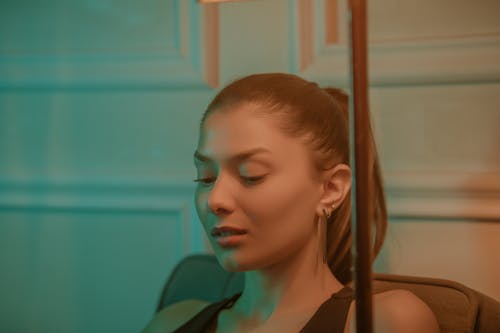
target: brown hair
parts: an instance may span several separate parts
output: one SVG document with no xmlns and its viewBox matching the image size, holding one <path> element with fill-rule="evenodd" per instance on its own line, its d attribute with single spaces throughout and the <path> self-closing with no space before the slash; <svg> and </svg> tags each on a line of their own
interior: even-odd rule
<svg viewBox="0 0 500 333">
<path fill-rule="evenodd" d="M 200 131 L 207 116 L 216 110 L 223 112 L 240 103 L 252 103 L 263 107 L 251 111 L 258 116 L 266 116 L 275 115 L 272 118 L 285 135 L 300 139 L 311 148 L 311 159 L 313 166 L 312 178 L 317 179 L 322 171 L 327 170 L 339 163 L 350 164 L 349 144 L 348 95 L 337 88 L 320 88 L 316 83 L 310 82 L 292 74 L 276 73 L 264 73 L 251 75 L 234 81 L 221 90 L 208 106 L 201 119 Z M 352 245 L 351 220 L 351 191 L 330 217 L 327 232 L 327 258 L 330 269 L 337 279 L 344 285 L 352 280 L 352 259 L 350 249 Z M 385 236 L 387 225 L 387 214 L 380 167 L 371 128 L 369 134 L 372 143 L 371 156 L 374 183 L 372 201 L 375 236 L 372 255 L 372 262 L 381 249 Z"/>
</svg>

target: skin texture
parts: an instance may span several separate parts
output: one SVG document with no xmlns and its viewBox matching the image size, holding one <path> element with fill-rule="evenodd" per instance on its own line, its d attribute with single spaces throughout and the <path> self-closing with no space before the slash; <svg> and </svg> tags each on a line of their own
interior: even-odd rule
<svg viewBox="0 0 500 333">
<path fill-rule="evenodd" d="M 197 150 L 213 159 L 212 163 L 197 163 L 198 178 L 207 179 L 197 187 L 195 195 L 197 212 L 213 248 L 217 260 L 227 271 L 245 271 L 245 284 L 243 293 L 230 311 L 221 314 L 221 324 L 241 332 L 266 322 L 271 323 L 289 314 L 311 311 L 343 287 L 321 260 L 322 249 L 319 245 L 317 216 L 322 216 L 324 207 L 328 212 L 333 204 L 337 206 L 345 197 L 350 187 L 350 169 L 347 165 L 339 164 L 324 173 L 320 182 L 313 181 L 307 148 L 299 139 L 287 137 L 278 130 L 271 118 L 255 117 L 250 111 L 259 105 L 243 104 L 229 110 L 217 111 L 208 116 L 200 135 Z M 212 227 L 221 225 L 230 225 L 248 230 L 243 242 L 236 247 L 228 249 L 221 248 L 210 234 Z M 271 153 L 258 153 L 242 163 L 229 163 L 228 158 L 233 155 L 257 147 L 265 147 Z M 265 177 L 251 185 L 242 177 Z"/>
<path fill-rule="evenodd" d="M 261 107 L 254 104 L 240 104 L 230 109 L 217 110 L 208 116 L 200 133 L 197 151 L 210 158 L 212 162 L 195 161 L 198 179 L 203 179 L 195 191 L 195 204 L 199 217 L 219 263 L 228 271 L 245 271 L 244 292 L 231 308 L 220 312 L 212 331 L 217 333 L 236 332 L 244 333 L 287 332 L 299 332 L 322 303 L 343 287 L 322 260 L 323 250 L 317 218 L 323 215 L 323 208 L 330 212 L 332 206 L 337 207 L 345 198 L 351 186 L 351 172 L 348 165 L 338 164 L 321 174 L 318 180 L 314 180 L 307 147 L 297 138 L 291 138 L 282 134 L 275 125 L 272 118 L 258 117 L 251 113 L 252 109 Z M 402 290 L 394 290 L 374 295 L 375 333 L 434 333 L 439 331 L 435 317 L 427 305 L 412 293 Z M 142 333 L 171 332 L 202 310 L 209 303 L 197 300 L 187 300 L 170 306 L 159 312 Z M 213 227 L 221 225 L 234 226 L 248 231 L 241 243 L 231 248 L 221 248 L 210 234 Z M 233 155 L 258 147 L 266 148 L 270 153 L 259 153 L 245 160 L 236 161 L 228 159 Z M 355 303 L 352 302 L 343 333 L 355 333 Z M 244 177 L 264 177 L 259 180 L 250 181 Z"/>
<path fill-rule="evenodd" d="M 412 293 L 406 290 L 393 290 L 373 295 L 374 333 L 439 333 L 440 330 L 434 314 L 426 304 Z M 150 323 L 144 329 L 141 333 L 170 333 L 187 321 L 210 303 L 198 300 L 185 300 L 170 306 L 160 311 Z M 305 312 L 294 318 L 284 317 L 271 323 L 267 322 L 250 330 L 244 330 L 245 332 L 262 333 L 289 332 L 298 332 L 314 313 Z M 208 332 L 214 333 L 235 332 L 221 320 L 223 315 L 230 316 L 230 310 L 225 310 L 220 312 L 217 322 Z M 343 333 L 356 333 L 355 326 L 355 301 L 352 301 Z"/>
</svg>

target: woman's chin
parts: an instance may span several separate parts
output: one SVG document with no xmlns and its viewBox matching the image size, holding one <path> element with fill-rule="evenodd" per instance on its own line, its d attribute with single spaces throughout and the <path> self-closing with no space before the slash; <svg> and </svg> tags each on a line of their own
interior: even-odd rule
<svg viewBox="0 0 500 333">
<path fill-rule="evenodd" d="M 226 271 L 235 272 L 240 272 L 249 270 L 249 269 L 245 263 L 240 260 L 234 252 L 226 252 L 224 253 L 220 253 L 216 254 L 216 257 L 219 263 Z"/>
</svg>

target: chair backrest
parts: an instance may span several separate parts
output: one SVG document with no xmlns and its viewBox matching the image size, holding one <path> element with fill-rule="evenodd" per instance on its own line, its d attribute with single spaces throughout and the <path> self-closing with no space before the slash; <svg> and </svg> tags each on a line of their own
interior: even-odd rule
<svg viewBox="0 0 500 333">
<path fill-rule="evenodd" d="M 423 277 L 407 276 L 390 274 L 374 273 L 373 278 L 373 292 L 377 293 L 394 289 L 405 289 L 411 291 L 428 304 L 437 317 L 442 333 L 500 333 L 500 302 L 489 297 L 460 283 L 448 280 Z M 195 299 L 204 300 L 212 303 L 233 295 L 243 289 L 244 279 L 243 273 L 228 272 L 221 267 L 214 256 L 210 254 L 197 254 L 186 257 L 177 264 L 164 286 L 157 308 L 157 312 L 169 305 L 187 299 Z"/>
<path fill-rule="evenodd" d="M 405 289 L 412 292 L 428 304 L 435 314 L 437 318 L 442 332 L 473 332 L 477 333 L 490 332 L 500 333 L 500 303 L 489 297 L 460 283 L 450 280 L 422 277 L 389 274 L 375 273 L 373 276 L 373 292 L 376 293 L 394 289 Z"/>
</svg>

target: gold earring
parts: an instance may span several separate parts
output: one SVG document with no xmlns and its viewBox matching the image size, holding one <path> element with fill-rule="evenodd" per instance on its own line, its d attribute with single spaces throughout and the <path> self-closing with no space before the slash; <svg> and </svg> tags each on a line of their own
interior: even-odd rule
<svg viewBox="0 0 500 333">
<path fill-rule="evenodd" d="M 334 209 L 333 209 L 335 205 L 334 203 L 332 206 L 332 211 L 328 212 L 324 209 L 323 208 L 324 217 L 324 221 L 322 224 L 321 217 L 318 221 L 318 230 L 320 233 L 320 241 L 322 245 L 323 249 L 323 263 L 327 263 L 327 251 L 328 247 L 327 240 L 327 225 L 329 221 L 328 221 L 332 214 Z"/>
<path fill-rule="evenodd" d="M 327 248 L 328 250 L 327 241 L 327 228 L 328 220 L 330 216 L 330 213 L 327 213 L 324 208 L 323 210 L 325 219 L 324 220 L 321 224 L 322 224 L 321 228 L 321 242 L 323 249 L 323 253 L 322 260 L 323 258 L 323 263 L 327 263 Z"/>
<path fill-rule="evenodd" d="M 328 221 L 328 220 L 331 216 L 334 210 L 335 204 L 332 205 L 332 210 L 330 212 L 326 213 L 325 209 L 323 209 L 324 214 L 327 221 Z"/>
<path fill-rule="evenodd" d="M 322 230 L 321 241 L 323 245 L 323 263 L 327 264 L 327 252 L 328 248 L 327 239 L 327 224 L 330 222 L 328 221 L 332 214 L 334 210 L 335 204 L 332 205 L 332 209 L 330 212 L 326 213 L 325 209 L 323 209 L 324 215 L 325 217 Z"/>
</svg>

